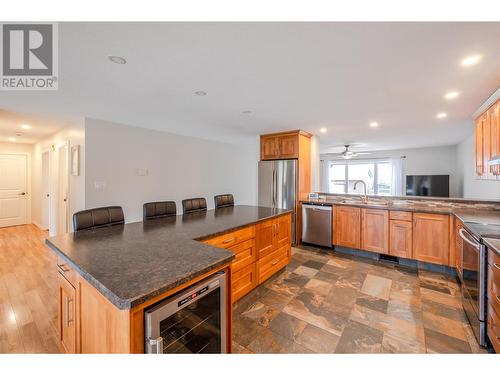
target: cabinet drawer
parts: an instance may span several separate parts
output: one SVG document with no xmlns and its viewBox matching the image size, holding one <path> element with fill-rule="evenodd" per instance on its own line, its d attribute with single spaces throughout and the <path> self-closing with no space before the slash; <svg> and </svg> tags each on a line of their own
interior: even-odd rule
<svg viewBox="0 0 500 375">
<path fill-rule="evenodd" d="M 498 315 L 494 310 L 491 305 L 488 306 L 487 329 L 487 334 L 491 342 L 496 353 L 500 353 L 500 319 Z"/>
<path fill-rule="evenodd" d="M 257 285 L 257 281 L 256 264 L 252 263 L 247 266 L 242 268 L 237 271 L 233 269 L 231 274 L 232 280 L 231 284 L 232 290 L 232 302 L 235 302 L 248 293 Z"/>
<path fill-rule="evenodd" d="M 235 253 L 235 258 L 232 263 L 231 267 L 233 271 L 237 271 L 249 265 L 250 264 L 255 262 L 256 256 L 255 239 L 250 239 L 233 246 L 228 249 Z"/>
<path fill-rule="evenodd" d="M 259 284 L 266 280 L 275 273 L 282 268 L 288 264 L 289 256 L 289 246 L 284 246 L 268 255 L 263 258 L 258 260 L 257 264 L 257 268 L 258 282 Z"/>
<path fill-rule="evenodd" d="M 490 305 L 491 305 L 498 315 L 500 315 L 500 270 L 489 264 L 488 269 L 488 301 Z"/>
<path fill-rule="evenodd" d="M 391 220 L 395 220 L 412 221 L 412 212 L 400 211 L 390 211 L 390 213 L 389 215 Z"/>
<path fill-rule="evenodd" d="M 74 269 L 68 265 L 69 264 L 62 259 L 64 258 L 58 257 L 56 266 L 58 273 L 62 276 L 74 287 L 76 287 L 77 280 L 77 275 Z"/>
<path fill-rule="evenodd" d="M 242 229 L 238 230 L 213 238 L 211 238 L 203 242 L 214 246 L 222 248 L 228 248 L 234 245 L 251 238 L 255 236 L 255 226 L 249 226 Z"/>
</svg>

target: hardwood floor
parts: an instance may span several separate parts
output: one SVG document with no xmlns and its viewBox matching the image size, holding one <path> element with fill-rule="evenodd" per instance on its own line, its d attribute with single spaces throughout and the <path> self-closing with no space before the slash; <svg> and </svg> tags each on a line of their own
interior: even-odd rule
<svg viewBox="0 0 500 375">
<path fill-rule="evenodd" d="M 0 229 L 0 353 L 58 353 L 57 336 L 57 281 L 54 266 L 57 257 L 45 246 L 44 242 L 47 232 L 39 230 L 35 225 L 25 225 Z"/>
</svg>

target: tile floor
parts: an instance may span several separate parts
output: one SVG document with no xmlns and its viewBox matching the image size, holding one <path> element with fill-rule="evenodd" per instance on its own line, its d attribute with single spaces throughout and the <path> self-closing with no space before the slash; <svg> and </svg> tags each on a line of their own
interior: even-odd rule
<svg viewBox="0 0 500 375">
<path fill-rule="evenodd" d="M 239 353 L 480 353 L 485 351 L 478 346 L 462 309 L 459 286 L 454 278 L 423 270 L 417 270 L 347 255 L 319 252 L 309 249 L 293 248 L 292 258 L 287 268 L 237 302 L 233 312 L 234 352 Z"/>
</svg>

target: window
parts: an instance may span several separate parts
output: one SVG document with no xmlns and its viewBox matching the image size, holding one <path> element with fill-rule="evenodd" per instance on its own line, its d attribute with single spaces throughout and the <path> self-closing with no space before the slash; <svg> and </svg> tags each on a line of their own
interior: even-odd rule
<svg viewBox="0 0 500 375">
<path fill-rule="evenodd" d="M 362 193 L 362 188 L 358 185 L 357 190 L 354 190 L 354 185 L 357 181 L 361 180 L 365 182 L 367 189 L 367 194 L 374 195 L 391 195 L 393 192 L 393 167 L 390 160 L 351 160 L 347 161 L 331 161 L 329 165 L 328 178 L 329 176 L 329 193 L 339 193 L 358 194 Z"/>
</svg>

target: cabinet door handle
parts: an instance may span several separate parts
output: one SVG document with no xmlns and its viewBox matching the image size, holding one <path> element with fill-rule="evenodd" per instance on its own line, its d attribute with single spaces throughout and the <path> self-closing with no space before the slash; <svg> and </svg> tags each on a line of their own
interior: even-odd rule
<svg viewBox="0 0 500 375">
<path fill-rule="evenodd" d="M 274 260 L 271 264 L 273 265 L 271 266 L 275 266 L 277 263 L 278 265 L 279 259 Z"/>
<path fill-rule="evenodd" d="M 63 267 L 66 265 L 62 264 L 57 264 L 57 266 L 62 273 L 63 274 L 70 271 L 70 269 L 67 269 Z"/>
<path fill-rule="evenodd" d="M 69 315 L 69 304 L 72 303 L 73 303 L 73 299 L 68 297 L 65 297 L 65 323 L 66 327 L 69 327 L 72 322 L 74 321 L 73 316 L 72 317 L 70 320 Z M 73 312 L 74 308 L 72 311 Z"/>
<path fill-rule="evenodd" d="M 233 238 L 229 238 L 231 239 L 227 239 L 222 242 L 224 244 L 226 244 L 234 241 L 235 239 Z"/>
<path fill-rule="evenodd" d="M 498 263 L 494 263 L 494 267 L 498 269 L 499 271 L 500 269 L 500 264 Z"/>
</svg>

